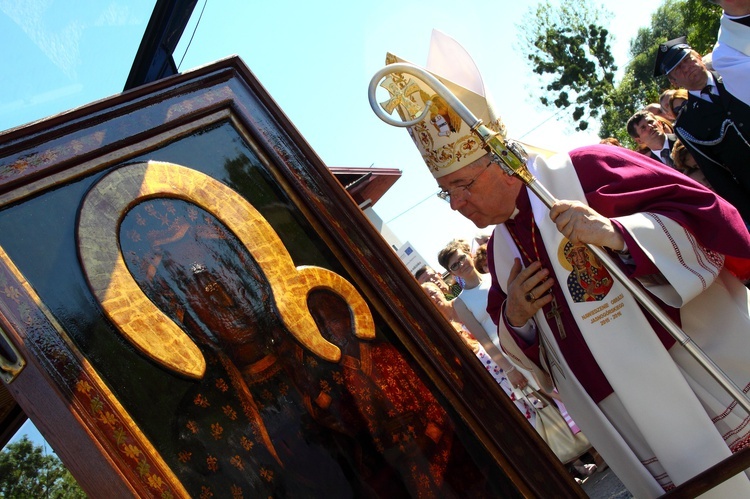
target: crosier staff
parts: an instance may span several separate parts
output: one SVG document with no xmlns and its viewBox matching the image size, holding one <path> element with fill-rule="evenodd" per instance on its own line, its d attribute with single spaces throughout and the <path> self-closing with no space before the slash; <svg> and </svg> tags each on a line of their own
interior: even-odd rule
<svg viewBox="0 0 750 499">
<path fill-rule="evenodd" d="M 377 72 L 370 81 L 368 95 L 370 106 L 378 117 L 388 124 L 399 127 L 407 127 L 415 125 L 423 120 L 429 111 L 431 101 L 426 102 L 419 115 L 407 121 L 394 119 L 384 112 L 376 99 L 377 88 L 384 77 L 394 73 L 405 73 L 417 77 L 445 100 L 450 107 L 470 128 L 479 138 L 505 172 L 519 178 L 549 209 L 558 201 L 529 171 L 526 165 L 527 156 L 520 144 L 506 140 L 483 124 L 445 85 L 427 71 L 408 63 L 394 63 L 386 66 Z M 586 244 L 607 269 L 634 297 L 688 352 L 728 393 L 744 410 L 750 413 L 750 400 L 745 394 L 726 374 L 682 329 L 673 322 L 644 290 L 627 276 L 604 249 L 594 245 Z M 417 106 L 413 102 L 409 102 L 409 106 Z M 411 116 L 420 111 L 416 109 Z"/>
</svg>

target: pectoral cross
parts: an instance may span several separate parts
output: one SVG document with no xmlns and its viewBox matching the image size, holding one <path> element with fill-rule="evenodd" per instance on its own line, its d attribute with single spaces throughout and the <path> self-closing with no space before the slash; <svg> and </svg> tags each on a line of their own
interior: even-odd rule
<svg viewBox="0 0 750 499">
<path fill-rule="evenodd" d="M 560 339 L 565 339 L 566 335 L 561 316 L 560 312 L 562 309 L 558 307 L 558 305 L 555 297 L 553 297 L 550 310 L 544 316 L 549 320 L 554 318 L 557 325 L 558 330 Z"/>
</svg>

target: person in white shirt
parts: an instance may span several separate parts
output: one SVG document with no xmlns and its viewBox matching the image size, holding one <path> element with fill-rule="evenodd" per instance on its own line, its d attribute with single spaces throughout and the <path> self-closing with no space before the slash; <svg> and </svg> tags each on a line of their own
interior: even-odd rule
<svg viewBox="0 0 750 499">
<path fill-rule="evenodd" d="M 714 0 L 713 3 L 718 4 L 724 11 L 720 21 L 720 29 L 717 42 L 712 53 L 712 66 L 722 77 L 727 90 L 738 99 L 750 105 L 750 58 L 750 0 Z"/>
</svg>

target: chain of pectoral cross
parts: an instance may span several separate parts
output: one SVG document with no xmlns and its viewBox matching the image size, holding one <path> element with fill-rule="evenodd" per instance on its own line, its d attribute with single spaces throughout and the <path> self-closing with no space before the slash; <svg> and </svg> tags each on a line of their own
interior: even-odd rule
<svg viewBox="0 0 750 499">
<path fill-rule="evenodd" d="M 560 313 L 562 309 L 558 305 L 556 298 L 552 292 L 552 290 L 549 291 L 552 296 L 551 306 L 549 311 L 545 313 L 545 317 L 549 320 L 554 319 L 558 329 L 560 339 L 566 339 L 566 334 Z M 513 239 L 516 245 L 526 259 L 527 265 L 532 263 L 533 261 L 511 228 L 510 226 L 508 231 Z M 537 245 L 536 236 L 536 225 L 533 215 L 531 218 L 531 230 L 532 244 L 537 261 L 541 261 Z"/>
</svg>

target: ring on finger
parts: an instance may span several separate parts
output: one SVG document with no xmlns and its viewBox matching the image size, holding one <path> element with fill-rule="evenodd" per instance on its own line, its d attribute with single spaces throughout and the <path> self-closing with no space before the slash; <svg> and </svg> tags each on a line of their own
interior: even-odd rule
<svg viewBox="0 0 750 499">
<path fill-rule="evenodd" d="M 529 291 L 531 292 L 526 293 L 525 297 L 526 301 L 531 303 L 532 302 L 536 301 L 536 297 L 534 296 L 533 292 Z"/>
</svg>

